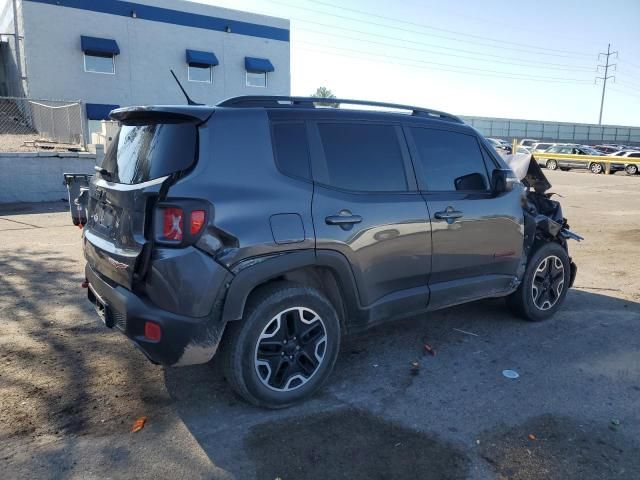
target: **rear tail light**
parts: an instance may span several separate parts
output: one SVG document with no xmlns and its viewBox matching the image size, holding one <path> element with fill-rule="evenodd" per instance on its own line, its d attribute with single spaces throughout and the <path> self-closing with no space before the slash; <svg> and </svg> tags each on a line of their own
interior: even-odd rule
<svg viewBox="0 0 640 480">
<path fill-rule="evenodd" d="M 163 213 L 163 228 L 162 235 L 164 239 L 175 241 L 183 241 L 183 210 L 179 208 L 170 207 L 162 209 Z"/>
<path fill-rule="evenodd" d="M 202 229 L 204 225 L 205 215 L 205 210 L 192 210 L 190 217 L 190 231 L 191 235 L 197 235 Z"/>
<path fill-rule="evenodd" d="M 201 201 L 191 200 L 177 200 L 170 203 L 172 204 L 159 204 L 156 208 L 154 218 L 154 238 L 158 243 L 176 246 L 186 246 L 194 243 L 204 229 L 207 219 L 207 211 Z"/>
</svg>

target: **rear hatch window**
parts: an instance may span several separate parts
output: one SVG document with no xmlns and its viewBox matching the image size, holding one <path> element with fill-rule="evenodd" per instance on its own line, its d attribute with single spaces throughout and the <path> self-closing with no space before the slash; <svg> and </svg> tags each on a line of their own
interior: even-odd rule
<svg viewBox="0 0 640 480">
<path fill-rule="evenodd" d="M 144 182 L 185 170 L 192 166 L 196 156 L 197 140 L 197 126 L 192 123 L 152 123 L 137 125 L 123 125 L 107 152 L 101 167 L 109 173 L 109 180 L 116 183 L 135 184 Z"/>
<path fill-rule="evenodd" d="M 197 160 L 198 138 L 198 125 L 193 122 L 166 122 L 166 117 L 161 119 L 138 119 L 134 125 L 128 121 L 123 125 L 108 150 L 101 166 L 103 171 L 96 175 L 91 183 L 87 223 L 84 228 L 85 246 L 84 250 L 87 261 L 94 270 L 127 288 L 132 287 L 134 277 L 144 263 L 139 260 L 144 249 L 150 247 L 144 227 L 149 224 L 151 212 L 163 186 L 162 178 L 175 173 L 181 173 L 193 166 Z"/>
</svg>

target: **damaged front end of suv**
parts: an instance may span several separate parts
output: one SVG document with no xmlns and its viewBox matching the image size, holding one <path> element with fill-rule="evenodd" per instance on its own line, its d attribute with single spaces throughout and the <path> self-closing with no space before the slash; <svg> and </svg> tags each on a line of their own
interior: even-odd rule
<svg viewBox="0 0 640 480">
<path fill-rule="evenodd" d="M 541 244 L 552 242 L 559 244 L 568 253 L 567 240 L 572 239 L 580 242 L 584 238 L 571 231 L 566 218 L 564 218 L 560 202 L 550 199 L 556 194 L 549 191 L 551 185 L 533 156 L 531 156 L 524 177 L 520 179 L 526 188 L 522 201 L 522 205 L 524 213 L 524 238 L 523 259 L 518 272 L 518 278 L 521 279 L 525 272 L 531 253 L 537 249 Z M 573 285 L 577 271 L 577 267 L 570 257 L 570 279 L 569 288 Z M 517 174 L 518 168 L 514 168 Z"/>
</svg>

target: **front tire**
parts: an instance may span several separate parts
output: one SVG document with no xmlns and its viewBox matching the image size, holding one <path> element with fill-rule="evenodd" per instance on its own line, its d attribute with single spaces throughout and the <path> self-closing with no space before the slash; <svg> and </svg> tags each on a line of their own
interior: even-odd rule
<svg viewBox="0 0 640 480">
<path fill-rule="evenodd" d="M 557 161 L 553 159 L 550 159 L 546 161 L 545 167 L 550 170 L 556 170 L 558 167 Z"/>
<path fill-rule="evenodd" d="M 289 282 L 278 282 L 261 288 L 252 294 L 248 302 L 243 319 L 228 324 L 223 351 L 225 376 L 232 388 L 247 401 L 261 407 L 272 408 L 283 408 L 308 398 L 320 388 L 332 371 L 338 354 L 340 342 L 340 323 L 333 305 L 316 289 Z"/>
<path fill-rule="evenodd" d="M 602 164 L 600 163 L 595 162 L 591 164 L 590 163 L 589 170 L 594 174 L 600 174 L 604 172 L 604 168 Z"/>
<path fill-rule="evenodd" d="M 638 166 L 634 164 L 630 164 L 626 166 L 625 167 L 625 173 L 628 175 L 636 175 L 638 172 Z"/>
<path fill-rule="evenodd" d="M 529 260 L 524 276 L 517 290 L 507 298 L 508 305 L 515 314 L 529 321 L 542 321 L 554 315 L 564 302 L 570 282 L 570 259 L 565 249 L 556 243 L 546 243 L 538 248 Z"/>
</svg>

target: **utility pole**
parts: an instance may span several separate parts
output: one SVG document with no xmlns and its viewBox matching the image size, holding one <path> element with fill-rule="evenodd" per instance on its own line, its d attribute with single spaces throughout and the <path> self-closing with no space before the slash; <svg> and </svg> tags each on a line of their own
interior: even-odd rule
<svg viewBox="0 0 640 480">
<path fill-rule="evenodd" d="M 611 55 L 615 55 L 617 60 L 618 56 L 618 52 L 610 52 L 610 44 L 608 44 L 607 53 L 599 53 L 598 60 L 605 55 L 606 59 L 605 65 L 597 65 L 597 71 L 600 72 L 600 68 L 604 68 L 604 77 L 596 77 L 595 81 L 597 85 L 597 79 L 603 80 L 603 84 L 599 117 L 598 125 L 602 125 L 602 118 L 604 101 L 607 82 L 608 78 L 613 78 L 615 82 L 615 76 L 613 75 L 609 76 L 608 73 L 610 68 L 616 69 L 616 64 L 610 64 L 609 60 Z"/>
</svg>

